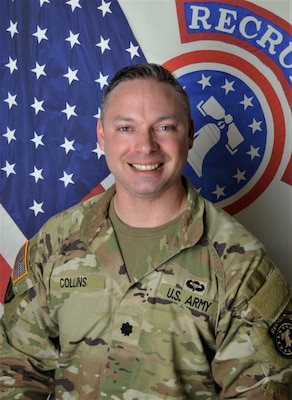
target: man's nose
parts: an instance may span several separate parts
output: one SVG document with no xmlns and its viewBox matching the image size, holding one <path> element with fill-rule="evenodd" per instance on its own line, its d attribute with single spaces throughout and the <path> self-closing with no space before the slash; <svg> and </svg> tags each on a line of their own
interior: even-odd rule
<svg viewBox="0 0 292 400">
<path fill-rule="evenodd" d="M 144 129 L 146 130 L 141 130 L 137 136 L 136 137 L 136 145 L 135 147 L 136 151 L 148 154 L 152 152 L 157 150 L 159 146 L 155 136 L 155 133 L 150 129 Z"/>
</svg>

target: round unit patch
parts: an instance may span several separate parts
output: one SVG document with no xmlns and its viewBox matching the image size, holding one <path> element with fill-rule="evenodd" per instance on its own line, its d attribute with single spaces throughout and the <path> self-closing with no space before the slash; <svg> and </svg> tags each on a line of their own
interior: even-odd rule
<svg viewBox="0 0 292 400">
<path fill-rule="evenodd" d="M 292 313 L 284 312 L 279 318 L 270 328 L 270 334 L 273 338 L 276 349 L 281 355 L 288 358 L 292 358 Z"/>
</svg>

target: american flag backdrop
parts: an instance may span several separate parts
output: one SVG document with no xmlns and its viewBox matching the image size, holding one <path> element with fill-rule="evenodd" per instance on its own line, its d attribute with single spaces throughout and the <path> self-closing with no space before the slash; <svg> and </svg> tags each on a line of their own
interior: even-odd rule
<svg viewBox="0 0 292 400">
<path fill-rule="evenodd" d="M 288 20 L 292 12 L 291 0 L 265 2 L 261 0 L 73 0 L 0 0 L 0 284 L 0 317 L 7 283 L 19 249 L 51 216 L 109 187 L 114 182 L 97 142 L 96 127 L 103 93 L 115 72 L 124 66 L 148 61 L 162 64 L 175 73 L 190 96 L 196 132 L 196 147 L 184 171 L 204 196 L 231 212 L 272 250 L 276 262 L 291 278 L 292 192 L 292 151 L 291 122 L 292 52 L 291 25 Z M 217 136 L 211 140 L 210 126 L 214 127 Z M 225 131 L 218 128 L 225 120 Z"/>
<path fill-rule="evenodd" d="M 1 62 L 0 83 L 1 93 L 0 106 L 1 196 L 0 301 L 3 301 L 7 280 L 14 262 L 14 258 L 25 238 L 30 238 L 48 218 L 60 211 L 80 201 L 91 192 L 101 191 L 113 182 L 97 142 L 96 126 L 102 94 L 114 73 L 123 66 L 146 61 L 143 53 L 137 42 L 117 1 L 95 0 L 13 0 L 1 0 L 0 23 L 0 52 Z"/>
</svg>

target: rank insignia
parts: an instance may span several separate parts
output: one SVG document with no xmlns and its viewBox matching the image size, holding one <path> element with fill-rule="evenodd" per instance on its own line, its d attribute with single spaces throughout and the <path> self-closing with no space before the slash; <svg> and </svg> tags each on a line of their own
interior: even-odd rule
<svg viewBox="0 0 292 400">
<path fill-rule="evenodd" d="M 132 334 L 133 330 L 132 324 L 131 326 L 128 322 L 122 324 L 121 331 L 124 336 L 130 336 Z"/>
<path fill-rule="evenodd" d="M 288 358 L 292 357 L 292 312 L 283 312 L 275 323 L 271 327 L 269 332 L 273 339 L 277 351 L 283 356 Z"/>
<path fill-rule="evenodd" d="M 25 276 L 28 274 L 27 252 L 29 242 L 27 241 L 22 247 L 19 252 L 16 258 L 12 275 L 12 280 L 14 284 L 20 280 Z"/>
</svg>

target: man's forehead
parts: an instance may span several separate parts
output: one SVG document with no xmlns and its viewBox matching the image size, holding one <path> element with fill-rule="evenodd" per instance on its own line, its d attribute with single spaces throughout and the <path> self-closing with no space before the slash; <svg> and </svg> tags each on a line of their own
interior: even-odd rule
<svg viewBox="0 0 292 400">
<path fill-rule="evenodd" d="M 124 80 L 120 82 L 113 88 L 109 94 L 110 95 L 113 93 L 121 91 L 125 91 L 131 89 L 131 88 L 136 89 L 142 89 L 146 87 L 157 88 L 157 90 L 172 90 L 176 91 L 169 82 L 162 82 L 155 79 L 153 78 L 147 77 L 145 78 L 136 78 Z"/>
<path fill-rule="evenodd" d="M 151 97 L 153 102 L 155 102 L 157 96 L 165 97 L 166 100 L 169 104 L 174 98 L 180 99 L 180 95 L 169 83 L 165 82 L 160 82 L 153 79 L 138 79 L 134 79 L 120 82 L 108 95 L 106 103 L 112 103 L 119 100 L 121 107 L 125 102 L 122 100 L 130 100 L 134 97 L 141 97 L 142 99 L 147 95 Z"/>
<path fill-rule="evenodd" d="M 184 100 L 181 94 L 168 82 L 161 82 L 149 77 L 145 78 L 135 78 L 128 80 L 122 81 L 115 86 L 108 94 L 106 100 L 103 105 L 103 109 L 102 113 L 103 117 L 110 114 L 122 114 L 125 118 L 130 118 L 132 113 L 138 110 L 140 105 L 140 112 L 144 111 L 151 112 L 151 114 L 157 113 L 168 114 L 176 114 L 181 112 L 185 113 L 186 111 Z"/>
</svg>

